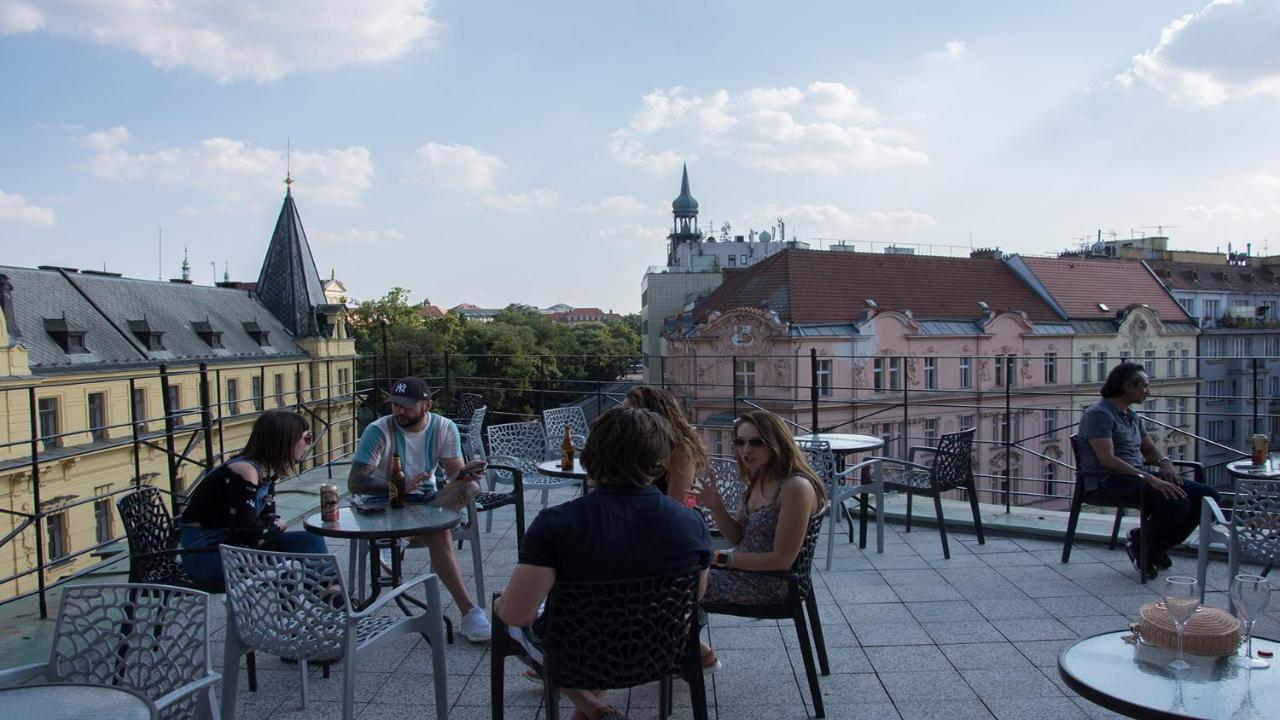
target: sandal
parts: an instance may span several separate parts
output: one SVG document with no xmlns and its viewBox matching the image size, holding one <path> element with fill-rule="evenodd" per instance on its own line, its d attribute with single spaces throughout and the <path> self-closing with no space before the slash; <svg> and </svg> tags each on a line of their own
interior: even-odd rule
<svg viewBox="0 0 1280 720">
<path fill-rule="evenodd" d="M 532 669 L 526 669 L 522 674 L 525 679 L 532 683 L 539 685 L 543 684 L 542 676 L 537 672 Z"/>
<path fill-rule="evenodd" d="M 702 663 L 702 667 L 704 674 L 713 674 L 722 668 L 722 664 L 718 659 L 714 650 L 708 647 L 701 657 Z"/>
</svg>

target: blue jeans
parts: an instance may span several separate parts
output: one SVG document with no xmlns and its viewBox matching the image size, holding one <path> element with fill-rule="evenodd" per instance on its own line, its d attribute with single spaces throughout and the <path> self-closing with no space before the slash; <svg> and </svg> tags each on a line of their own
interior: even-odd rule
<svg viewBox="0 0 1280 720">
<path fill-rule="evenodd" d="M 189 577 L 198 584 L 215 584 L 224 582 L 220 554 L 215 552 L 185 553 L 181 557 L 183 567 Z M 282 532 L 263 545 L 260 549 L 283 552 L 306 553 L 316 554 L 328 552 L 324 537 L 305 531 Z M 231 533 L 225 529 L 206 529 L 183 525 L 180 531 L 180 545 L 184 548 L 203 548 L 227 544 Z"/>
<path fill-rule="evenodd" d="M 1182 498 L 1167 498 L 1155 490 L 1146 489 L 1147 530 L 1150 546 L 1148 550 L 1150 557 L 1155 558 L 1183 542 L 1199 526 L 1201 499 L 1207 496 L 1219 500 L 1218 491 L 1212 487 L 1190 480 L 1184 480 L 1181 486 L 1187 496 Z M 1085 493 L 1085 502 L 1092 503 L 1096 501 L 1137 505 L 1139 500 L 1139 492 L 1143 482 L 1130 476 L 1109 476 L 1096 488 Z"/>
</svg>

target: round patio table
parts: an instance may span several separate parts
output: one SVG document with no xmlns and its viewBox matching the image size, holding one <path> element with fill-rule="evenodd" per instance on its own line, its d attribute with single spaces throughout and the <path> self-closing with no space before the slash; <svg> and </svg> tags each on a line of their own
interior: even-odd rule
<svg viewBox="0 0 1280 720">
<path fill-rule="evenodd" d="M 835 458 L 838 472 L 844 469 L 846 456 L 857 453 L 882 449 L 885 443 L 881 437 L 849 433 L 832 433 L 828 432 L 795 436 L 797 440 L 827 442 Z M 860 521 L 859 526 L 859 549 L 866 549 L 866 527 L 868 519 L 868 494 L 858 495 Z M 862 472 L 861 482 L 868 485 L 871 481 L 870 467 L 865 467 Z M 849 522 L 854 522 L 846 508 L 844 513 Z M 880 518 L 884 508 L 877 508 L 877 518 Z"/>
<path fill-rule="evenodd" d="M 412 537 L 454 528 L 462 521 L 460 511 L 422 503 L 408 503 L 403 507 L 397 508 L 382 504 L 371 506 L 385 508 L 378 512 L 359 512 L 348 506 L 340 506 L 337 521 L 324 522 L 319 511 L 305 518 L 304 526 L 307 531 L 326 537 L 345 539 L 353 541 L 353 552 L 358 552 L 358 543 L 363 542 L 368 546 L 371 584 L 371 595 L 358 605 L 362 609 L 374 601 L 384 585 L 394 588 L 402 582 L 401 552 L 391 552 L 391 569 L 389 581 L 384 582 L 380 575 L 379 548 L 396 539 Z M 410 597 L 411 602 L 422 605 L 417 599 Z M 409 609 L 401 605 L 407 614 Z"/>
<path fill-rule="evenodd" d="M 1261 466 L 1253 465 L 1250 459 L 1239 460 L 1226 464 L 1227 473 L 1232 477 L 1249 480 L 1280 480 L 1280 454 L 1274 453 L 1269 455 L 1265 464 Z"/>
<path fill-rule="evenodd" d="M 562 470 L 560 460 L 556 459 L 544 461 L 537 464 L 538 472 L 545 476 L 581 480 L 583 496 L 587 494 L 589 487 L 588 475 L 586 470 L 581 464 L 579 458 L 575 456 L 572 469 Z"/>
<path fill-rule="evenodd" d="M 154 720 L 158 713 L 152 701 L 136 691 L 124 687 L 81 684 L 41 684 L 0 689 L 0 718 L 57 718 L 65 720 L 100 720 L 105 717 L 114 720 Z"/>
<path fill-rule="evenodd" d="M 1058 665 L 1060 676 L 1071 689 L 1092 702 L 1112 711 L 1134 718 L 1176 719 L 1189 718 L 1270 718 L 1280 706 L 1280 664 L 1274 661 L 1270 668 L 1248 670 L 1231 665 L 1226 658 L 1185 655 L 1191 667 L 1180 672 L 1166 666 L 1176 657 L 1176 651 L 1125 641 L 1129 631 L 1115 631 L 1086 638 L 1067 648 L 1059 655 Z M 1280 651 L 1280 642 L 1253 637 L 1254 655 L 1260 650 Z"/>
</svg>

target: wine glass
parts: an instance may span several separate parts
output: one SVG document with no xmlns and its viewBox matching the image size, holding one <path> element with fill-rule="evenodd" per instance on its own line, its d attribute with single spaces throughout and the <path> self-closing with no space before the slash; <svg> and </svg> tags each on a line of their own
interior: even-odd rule
<svg viewBox="0 0 1280 720">
<path fill-rule="evenodd" d="M 1166 579 L 1164 590 L 1165 606 L 1175 626 L 1178 644 L 1178 654 L 1176 659 L 1167 665 L 1171 668 L 1181 671 L 1192 666 L 1185 661 L 1183 651 L 1183 637 L 1185 626 L 1200 605 L 1198 594 L 1198 583 L 1194 577 L 1172 576 Z"/>
<path fill-rule="evenodd" d="M 1271 588 L 1267 578 L 1258 575 L 1238 574 L 1232 581 L 1230 588 L 1230 595 L 1235 608 L 1246 631 L 1246 652 L 1244 656 L 1234 655 L 1228 661 L 1234 665 L 1250 669 L 1269 668 L 1269 661 L 1253 657 L 1251 647 L 1253 625 L 1268 605 Z"/>
</svg>

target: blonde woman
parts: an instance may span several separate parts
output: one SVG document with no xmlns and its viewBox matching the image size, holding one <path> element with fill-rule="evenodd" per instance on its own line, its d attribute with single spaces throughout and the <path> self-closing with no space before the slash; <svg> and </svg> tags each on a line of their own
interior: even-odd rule
<svg viewBox="0 0 1280 720">
<path fill-rule="evenodd" d="M 735 569 L 757 571 L 786 571 L 791 567 L 801 550 L 810 519 L 825 510 L 827 498 L 823 483 L 807 463 L 784 422 L 767 410 L 744 413 L 734 424 L 734 443 L 740 475 L 747 482 L 742 507 L 731 509 L 725 507 L 714 483 L 706 483 L 699 494 L 700 503 L 711 511 L 721 532 L 735 547 L 729 551 L 717 551 L 714 556 L 703 601 L 707 604 L 773 604 L 784 600 L 788 590 L 788 582 L 781 578 L 750 573 L 730 572 Z M 714 668 L 719 666 L 712 648 L 703 645 L 703 667 Z"/>
<path fill-rule="evenodd" d="M 674 395 L 667 390 L 645 385 L 631 387 L 626 396 L 623 406 L 652 411 L 666 420 L 673 438 L 670 457 L 667 462 L 665 474 L 653 483 L 662 493 L 682 504 L 687 494 L 692 490 L 695 476 L 704 472 L 708 465 L 708 458 L 700 438 L 683 413 Z"/>
</svg>

